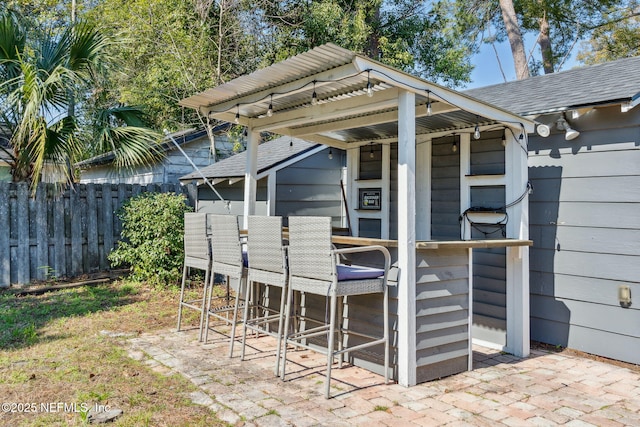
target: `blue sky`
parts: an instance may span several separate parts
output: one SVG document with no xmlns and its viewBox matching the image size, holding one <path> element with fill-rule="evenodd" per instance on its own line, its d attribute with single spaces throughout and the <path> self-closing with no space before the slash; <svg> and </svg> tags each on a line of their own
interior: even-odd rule
<svg viewBox="0 0 640 427">
<path fill-rule="evenodd" d="M 515 71 L 509 45 L 506 41 L 496 45 L 502 68 L 502 73 L 492 45 L 487 44 L 483 44 L 479 53 L 472 58 L 472 62 L 475 67 L 471 75 L 472 83 L 467 84 L 464 89 L 468 89 L 502 83 L 506 81 L 511 81 L 515 80 Z M 573 54 L 563 66 L 561 70 L 568 70 L 578 65 L 575 59 L 575 54 L 578 50 L 574 50 Z M 528 53 L 531 48 L 532 43 L 525 40 L 525 48 Z"/>
</svg>

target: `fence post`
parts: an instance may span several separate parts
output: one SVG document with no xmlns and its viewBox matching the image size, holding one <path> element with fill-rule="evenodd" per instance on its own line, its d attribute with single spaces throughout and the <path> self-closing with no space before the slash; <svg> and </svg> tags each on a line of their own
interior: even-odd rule
<svg viewBox="0 0 640 427">
<path fill-rule="evenodd" d="M 25 182 L 20 182 L 17 186 L 17 254 L 16 258 L 17 266 L 17 282 L 20 284 L 30 284 L 30 260 L 29 217 L 29 195 L 30 191 L 29 184 Z"/>
<path fill-rule="evenodd" d="M 54 240 L 54 271 L 57 276 L 62 276 L 66 275 L 66 243 L 64 194 L 60 193 L 52 197 L 54 218 L 53 223 L 54 228 L 53 232 Z"/>
<path fill-rule="evenodd" d="M 97 211 L 98 213 L 98 205 L 96 185 L 90 182 L 87 186 L 87 209 L 88 213 L 87 218 L 87 252 L 89 271 L 99 266 L 99 258 L 98 223 Z M 105 185 L 102 185 L 102 196 L 104 199 Z"/>
<path fill-rule="evenodd" d="M 5 287 L 10 286 L 11 282 L 10 247 L 10 201 L 9 199 L 11 183 L 0 183 L 0 230 L 4 230 L 0 234 L 0 287 Z"/>
<path fill-rule="evenodd" d="M 83 241 L 82 230 L 82 212 L 79 194 L 80 190 L 79 186 L 71 186 L 65 191 L 69 192 L 70 207 L 69 212 L 70 217 L 71 239 L 71 275 L 77 275 L 83 272 L 83 254 L 82 245 Z"/>
<path fill-rule="evenodd" d="M 34 205 L 35 213 L 36 245 L 36 275 L 37 279 L 42 280 L 46 279 L 47 275 L 47 267 L 49 264 L 49 240 L 48 217 L 48 192 L 47 185 L 42 183 L 38 185 L 36 192 L 35 207 Z"/>
<path fill-rule="evenodd" d="M 113 231 L 114 217 L 114 213 L 113 200 L 111 192 L 111 184 L 103 183 L 102 186 L 102 218 L 98 221 L 102 223 L 103 239 L 103 245 L 100 258 L 100 267 L 104 269 L 109 267 L 107 256 L 114 243 Z"/>
</svg>

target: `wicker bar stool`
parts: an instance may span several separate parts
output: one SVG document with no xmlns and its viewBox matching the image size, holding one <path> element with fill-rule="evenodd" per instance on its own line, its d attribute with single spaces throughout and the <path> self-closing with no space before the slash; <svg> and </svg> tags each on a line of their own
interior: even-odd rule
<svg viewBox="0 0 640 427">
<path fill-rule="evenodd" d="M 234 215 L 207 214 L 211 231 L 212 265 L 211 284 L 207 303 L 204 339 L 205 344 L 208 338 L 210 316 L 216 318 L 231 326 L 229 358 L 233 354 L 236 326 L 238 322 L 238 311 L 241 305 L 241 297 L 245 289 L 247 276 L 246 257 L 243 253 L 238 224 L 238 217 Z M 213 295 L 213 273 L 223 274 L 227 279 L 227 300 L 229 300 L 228 294 L 230 283 L 237 283 L 237 288 L 234 289 L 235 293 L 234 304 L 212 307 L 211 303 Z"/>
<path fill-rule="evenodd" d="M 203 328 L 207 297 L 208 285 L 210 280 L 212 264 L 212 260 L 209 240 L 207 236 L 207 222 L 206 214 L 189 212 L 184 214 L 184 261 L 178 312 L 177 331 L 181 330 L 182 313 L 184 307 L 200 312 L 199 341 L 203 339 Z M 185 290 L 187 274 L 189 268 L 199 269 L 205 271 L 204 289 L 201 297 L 195 299 L 185 300 Z"/>
<path fill-rule="evenodd" d="M 286 248 L 283 244 L 282 225 L 282 217 L 276 216 L 248 216 L 248 238 L 247 242 L 248 268 L 248 282 L 257 286 L 265 286 L 264 292 L 260 294 L 255 287 L 246 286 L 245 307 L 243 321 L 242 345 L 241 360 L 244 360 L 247 330 L 253 331 L 259 334 L 265 334 L 275 337 L 277 341 L 275 375 L 279 376 L 279 365 L 286 293 L 287 273 Z M 273 288 L 279 288 L 280 298 L 278 311 L 269 305 Z M 277 330 L 272 329 L 274 322 L 278 323 Z M 254 310 L 254 316 L 250 317 L 250 310 Z M 249 294 L 254 290 L 253 297 Z"/>
<path fill-rule="evenodd" d="M 384 344 L 384 361 L 385 383 L 389 380 L 388 368 L 389 362 L 389 318 L 387 277 L 390 265 L 390 255 L 387 249 L 381 246 L 368 246 L 333 249 L 331 242 L 331 217 L 289 217 L 289 247 L 288 251 L 289 273 L 289 280 L 284 332 L 283 365 L 280 378 L 285 379 L 287 344 L 327 354 L 327 368 L 325 384 L 325 399 L 330 397 L 331 370 L 334 358 L 338 358 L 341 364 L 343 354 L 377 345 Z M 369 294 L 383 293 L 383 332 L 381 337 L 348 330 L 344 326 L 342 320 L 342 312 L 337 312 L 338 297 Z M 289 328 L 294 291 L 324 296 L 330 299 L 330 310 L 323 325 L 313 328 L 290 333 Z M 339 264 L 339 258 L 343 253 L 378 251 L 384 256 L 385 262 L 384 269 Z M 345 347 L 343 338 L 339 338 L 336 349 L 335 342 L 336 333 L 358 336 L 361 340 L 360 344 Z M 327 336 L 327 349 L 310 345 L 308 339 L 312 337 Z"/>
</svg>

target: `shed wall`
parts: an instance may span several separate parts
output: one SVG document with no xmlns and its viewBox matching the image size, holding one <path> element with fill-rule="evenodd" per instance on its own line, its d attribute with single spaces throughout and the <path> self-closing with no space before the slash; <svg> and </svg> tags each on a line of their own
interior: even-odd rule
<svg viewBox="0 0 640 427">
<path fill-rule="evenodd" d="M 340 184 L 342 177 L 342 172 L 346 154 L 341 150 L 332 150 L 332 160 L 328 155 L 328 148 L 306 158 L 276 172 L 276 201 L 275 214 L 284 217 L 284 224 L 288 224 L 287 217 L 293 215 L 303 215 L 328 216 L 332 217 L 332 226 L 342 227 L 343 207 Z"/>
<path fill-rule="evenodd" d="M 197 211 L 208 213 L 243 215 L 244 197 L 244 179 L 231 184 L 227 181 L 218 183 L 214 187 L 225 201 L 221 201 L 219 198 L 206 184 L 198 186 L 198 192 Z M 257 182 L 256 195 L 256 215 L 267 215 L 267 179 L 263 178 Z"/>
<path fill-rule="evenodd" d="M 640 304 L 637 299 L 640 291 L 640 112 L 638 108 L 622 114 L 619 106 L 592 110 L 570 124 L 582 133 L 574 141 L 565 141 L 562 133 L 555 133 L 546 139 L 532 137 L 529 143 L 529 173 L 535 190 L 530 197 L 530 236 L 534 243 L 531 253 L 531 339 L 569 347 L 594 354 L 634 363 L 640 363 Z M 620 307 L 617 288 L 630 285 L 633 300 L 630 308 Z"/>
<path fill-rule="evenodd" d="M 288 215 L 300 215 L 332 216 L 335 227 L 342 227 L 342 218 L 343 206 L 340 185 L 344 160 L 343 151 L 333 149 L 333 159 L 328 159 L 328 150 L 323 150 L 275 172 L 276 188 L 275 214 L 283 217 L 283 222 L 286 227 Z M 216 189 L 225 200 L 229 202 L 229 210 L 224 204 L 207 185 L 199 185 L 198 211 L 210 213 L 231 213 L 237 215 L 243 215 L 244 185 L 244 180 L 240 180 L 231 184 L 226 180 L 215 185 Z M 268 215 L 267 207 L 268 189 L 268 176 L 257 181 L 256 200 L 256 215 Z"/>
<path fill-rule="evenodd" d="M 135 167 L 131 169 L 116 169 L 113 164 L 96 165 L 81 172 L 81 183 L 115 183 L 138 184 L 161 183 L 179 183 L 179 177 L 195 171 L 190 163 L 179 150 L 174 149 L 167 152 L 165 157 L 159 162 L 149 165 Z M 201 168 L 210 165 L 214 159 L 210 142 L 206 136 L 181 145 L 181 147 L 197 167 Z M 216 145 L 223 144 L 227 141 L 227 136 L 216 135 Z"/>
</svg>

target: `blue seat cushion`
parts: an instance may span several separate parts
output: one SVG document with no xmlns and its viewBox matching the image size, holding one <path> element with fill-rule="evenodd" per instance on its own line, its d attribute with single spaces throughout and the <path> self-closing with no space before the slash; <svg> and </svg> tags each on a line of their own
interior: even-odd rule
<svg viewBox="0 0 640 427">
<path fill-rule="evenodd" d="M 340 264 L 336 266 L 337 270 L 338 281 L 353 280 L 357 280 L 372 279 L 377 278 L 384 275 L 384 271 L 383 269 L 354 265 L 344 265 Z"/>
</svg>

